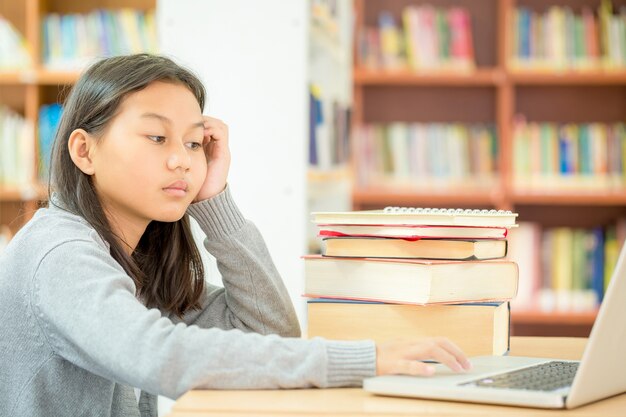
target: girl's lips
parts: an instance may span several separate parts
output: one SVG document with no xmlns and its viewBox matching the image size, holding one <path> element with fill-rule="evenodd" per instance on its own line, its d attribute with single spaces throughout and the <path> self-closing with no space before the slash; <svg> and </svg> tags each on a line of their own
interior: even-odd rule
<svg viewBox="0 0 626 417">
<path fill-rule="evenodd" d="M 177 180 L 166 187 L 163 189 L 177 189 L 185 191 L 187 190 L 188 186 L 187 182 L 183 180 Z"/>
<path fill-rule="evenodd" d="M 165 193 L 171 196 L 178 197 L 182 197 L 186 196 L 187 192 L 186 190 L 178 188 L 165 188 L 163 189 Z"/>
<path fill-rule="evenodd" d="M 167 194 L 172 196 L 179 197 L 184 197 L 187 192 L 188 186 L 187 181 L 179 180 L 172 183 L 163 189 Z"/>
</svg>

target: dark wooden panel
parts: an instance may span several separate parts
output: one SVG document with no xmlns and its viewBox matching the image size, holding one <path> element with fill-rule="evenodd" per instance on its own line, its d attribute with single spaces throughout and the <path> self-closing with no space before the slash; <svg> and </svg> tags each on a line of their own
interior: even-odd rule
<svg viewBox="0 0 626 417">
<path fill-rule="evenodd" d="M 43 104 L 58 103 L 63 103 L 69 94 L 72 86 L 70 85 L 49 85 L 47 86 L 41 86 L 41 103 Z"/>
<path fill-rule="evenodd" d="M 25 87 L 20 85 L 0 85 L 0 106 L 4 105 L 9 107 L 14 111 L 19 113 L 23 116 L 25 112 L 25 98 L 26 96 L 25 91 Z"/>
<path fill-rule="evenodd" d="M 519 214 L 518 221 L 522 221 L 539 222 L 544 227 L 580 227 L 589 228 L 614 224 L 618 218 L 626 217 L 626 207 L 620 206 L 607 207 L 589 206 L 565 206 L 543 205 L 539 206 L 533 205 L 522 205 L 520 206 L 515 206 L 514 210 Z"/>
<path fill-rule="evenodd" d="M 368 123 L 385 123 L 395 121 L 434 122 L 495 123 L 495 88 L 489 87 L 464 87 L 460 88 L 450 87 L 377 87 L 373 86 L 364 88 L 364 121 Z"/>
<path fill-rule="evenodd" d="M 513 323 L 511 327 L 511 336 L 522 336 L 565 337 L 588 337 L 592 326 L 585 324 L 560 324 L 538 323 Z"/>
<path fill-rule="evenodd" d="M 24 204 L 20 202 L 10 202 L 4 201 L 0 203 L 0 225 L 4 225 L 8 226 L 13 236 L 30 217 L 26 215 L 25 211 Z"/>
<path fill-rule="evenodd" d="M 601 122 L 608 123 L 620 121 L 626 121 L 626 86 L 522 86 L 516 88 L 516 97 L 515 112 L 525 115 L 531 121 L 562 122 L 563 123 L 570 122 L 574 123 L 595 122 Z"/>
</svg>

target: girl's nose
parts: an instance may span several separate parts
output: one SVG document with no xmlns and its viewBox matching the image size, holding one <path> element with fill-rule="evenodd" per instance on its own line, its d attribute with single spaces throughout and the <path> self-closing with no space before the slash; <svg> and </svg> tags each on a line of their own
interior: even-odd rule
<svg viewBox="0 0 626 417">
<path fill-rule="evenodd" d="M 191 157 L 186 150 L 184 144 L 176 146 L 171 152 L 167 160 L 167 165 L 168 169 L 173 170 L 180 168 L 185 171 L 189 170 L 191 163 Z"/>
</svg>

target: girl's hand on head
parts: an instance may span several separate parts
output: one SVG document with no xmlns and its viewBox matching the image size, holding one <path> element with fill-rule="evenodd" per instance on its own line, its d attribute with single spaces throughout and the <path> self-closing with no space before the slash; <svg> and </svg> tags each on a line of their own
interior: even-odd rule
<svg viewBox="0 0 626 417">
<path fill-rule="evenodd" d="M 381 344 L 377 344 L 376 351 L 377 356 L 376 363 L 376 375 L 399 374 L 428 376 L 434 374 L 435 369 L 432 365 L 422 362 L 424 360 L 434 360 L 447 366 L 455 372 L 462 372 L 471 369 L 471 365 L 468 359 L 458 347 L 449 340 L 445 338 L 438 337 L 412 341 L 393 342 Z"/>
<path fill-rule="evenodd" d="M 204 148 L 208 164 L 207 175 L 194 201 L 196 202 L 208 199 L 222 192 L 226 186 L 227 179 L 231 158 L 228 142 L 228 126 L 220 120 L 207 116 L 203 116 L 204 122 Z"/>
</svg>

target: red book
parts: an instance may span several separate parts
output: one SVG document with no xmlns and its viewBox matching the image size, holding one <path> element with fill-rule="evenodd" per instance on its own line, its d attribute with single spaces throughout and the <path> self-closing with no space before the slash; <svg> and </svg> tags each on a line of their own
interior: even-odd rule
<svg viewBox="0 0 626 417">
<path fill-rule="evenodd" d="M 431 226 L 425 225 L 421 226 L 401 225 L 355 225 L 333 224 L 319 224 L 319 237 L 344 237 L 348 236 L 357 237 L 375 237 L 398 238 L 410 240 L 415 240 L 426 238 L 467 239 L 503 239 L 507 237 L 508 229 L 503 227 L 483 227 L 461 226 Z"/>
</svg>

